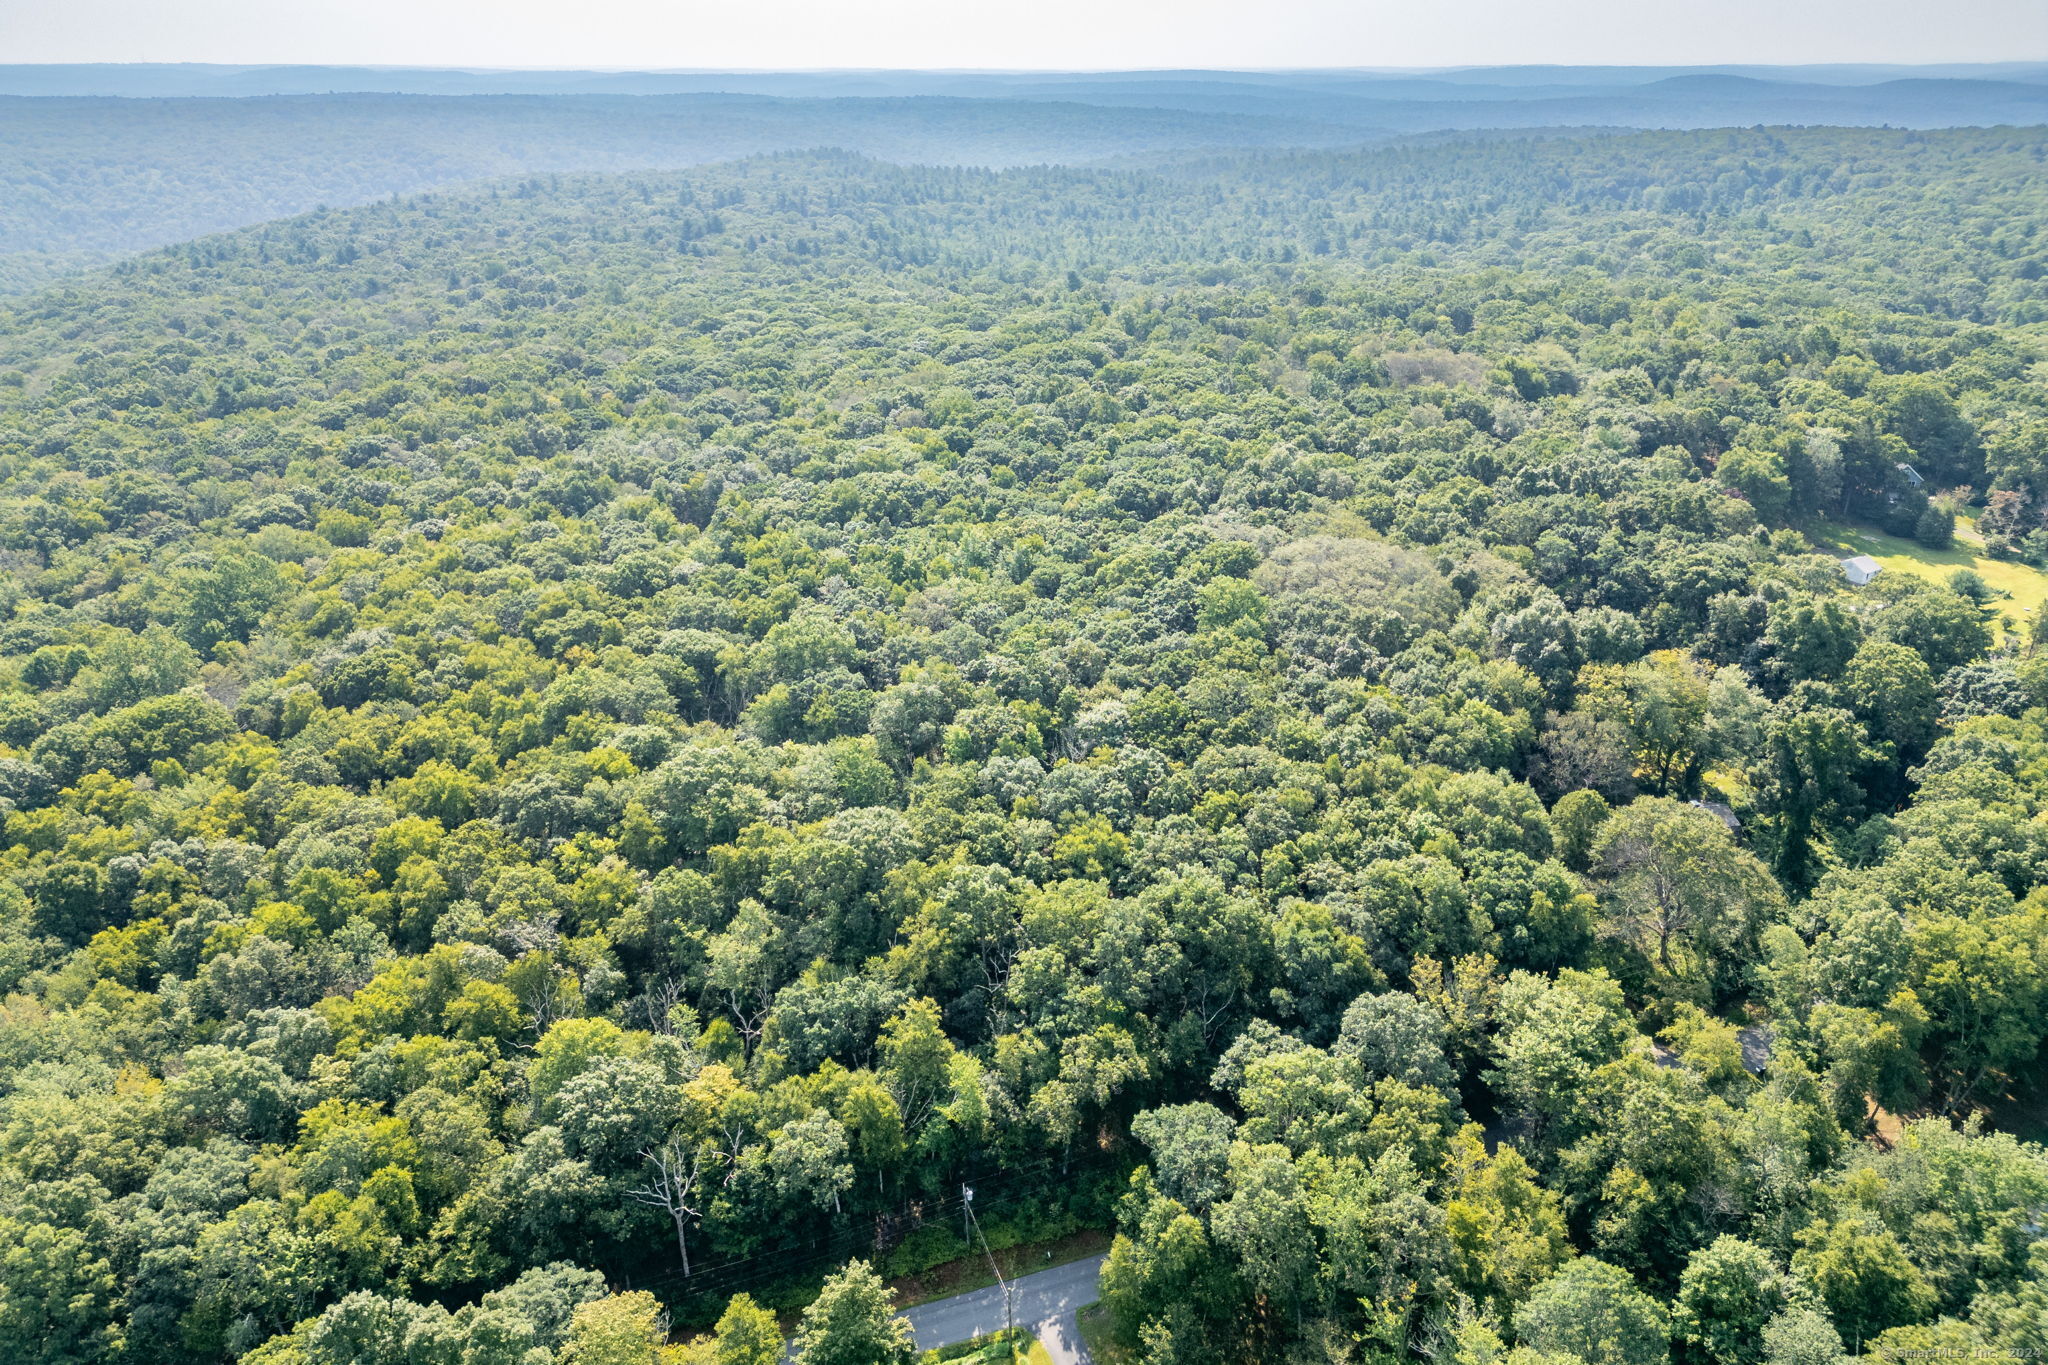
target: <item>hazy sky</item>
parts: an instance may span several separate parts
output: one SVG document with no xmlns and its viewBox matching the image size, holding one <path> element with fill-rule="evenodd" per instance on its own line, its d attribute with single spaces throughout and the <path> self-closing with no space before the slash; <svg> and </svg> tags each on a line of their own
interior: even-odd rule
<svg viewBox="0 0 2048 1365">
<path fill-rule="evenodd" d="M 660 68 L 1051 68 L 1416 66 L 1527 63 L 1669 64 L 2038 60 L 2048 57 L 2048 0 L 1450 0 L 793 0 L 129 0 L 0 0 L 0 62 L 157 61 Z"/>
</svg>

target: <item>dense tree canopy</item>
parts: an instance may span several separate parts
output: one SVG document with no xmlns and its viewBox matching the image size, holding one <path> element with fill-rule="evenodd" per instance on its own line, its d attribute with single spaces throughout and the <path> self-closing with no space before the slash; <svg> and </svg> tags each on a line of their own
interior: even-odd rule
<svg viewBox="0 0 2048 1365">
<path fill-rule="evenodd" d="M 1761 130 L 1479 143 L 1208 161 L 1165 171 L 908 171 L 835 155 L 773 157 L 682 175 L 525 181 L 288 220 L 150 255 L 24 299 L 0 318 L 0 1337 L 25 1362 L 653 1361 L 666 1323 L 712 1330 L 687 1359 L 773 1360 L 773 1320 L 839 1266 L 797 1337 L 801 1360 L 897 1359 L 882 1273 L 960 1254 L 959 1185 L 1007 1236 L 1117 1226 L 1103 1287 L 1127 1344 L 1152 1360 L 1809 1361 L 1872 1342 L 2033 1349 L 2041 1332 L 2048 1155 L 1981 1119 L 2035 1071 L 2048 1018 L 2048 666 L 1971 594 L 1897 573 L 1854 588 L 1808 534 L 1823 513 L 1915 529 L 1930 506 L 1973 512 L 1993 551 L 2039 557 L 2048 465 L 2041 135 Z"/>
</svg>

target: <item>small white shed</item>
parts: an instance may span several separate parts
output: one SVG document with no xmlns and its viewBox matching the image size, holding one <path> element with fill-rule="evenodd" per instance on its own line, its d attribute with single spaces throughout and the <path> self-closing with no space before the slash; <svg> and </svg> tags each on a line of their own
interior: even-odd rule
<svg viewBox="0 0 2048 1365">
<path fill-rule="evenodd" d="M 1869 555 L 1858 555 L 1842 559 L 1840 563 L 1844 573 L 1852 585 L 1861 586 L 1867 584 L 1881 572 L 1883 566 Z"/>
</svg>

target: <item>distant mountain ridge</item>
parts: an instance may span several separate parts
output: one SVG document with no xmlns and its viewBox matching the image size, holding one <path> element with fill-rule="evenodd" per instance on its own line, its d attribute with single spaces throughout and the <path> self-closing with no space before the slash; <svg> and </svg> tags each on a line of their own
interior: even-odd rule
<svg viewBox="0 0 2048 1365">
<path fill-rule="evenodd" d="M 815 99 L 726 94 L 644 97 L 539 95 L 441 96 L 357 94 L 171 99 L 0 96 L 0 293 L 25 289 L 70 270 L 148 248 L 327 206 L 342 207 L 488 176 L 673 169 L 767 152 L 831 147 L 901 163 L 1005 166 L 1093 162 L 1129 156 L 1211 149 L 1330 147 L 1386 135 L 1357 123 L 1267 114 L 927 96 Z"/>
<path fill-rule="evenodd" d="M 1135 95 L 1246 87 L 1373 99 L 1519 100 L 1597 95 L 1664 86 L 1675 80 L 1723 79 L 1825 90 L 1864 89 L 1906 79 L 2048 85 L 2046 61 L 1915 66 L 1855 65 L 1644 67 L 1481 67 L 1405 70 L 1336 69 L 1295 71 L 1145 70 L 1120 72 L 847 70 L 806 72 L 653 70 L 519 70 L 475 68 L 189 64 L 0 64 L 0 94 L 131 97 L 135 98 L 353 93 L 428 94 L 761 94 L 797 97 L 940 95 L 973 98 L 1070 98 L 1080 91 L 1122 102 Z"/>
<path fill-rule="evenodd" d="M 790 99 L 930 97 L 1166 109 L 1206 114 L 1280 118 L 1397 131 L 1552 126 L 1696 127 L 1780 122 L 1845 125 L 1958 126 L 2048 122 L 2048 62 L 1934 66 L 1756 67 L 1485 67 L 1430 71 L 1147 71 L 1123 72 L 869 71 L 784 72 L 550 71 L 319 66 L 93 65 L 69 66 L 0 65 L 0 95 L 129 98 L 238 98 L 350 94 L 579 97 L 763 96 Z"/>
<path fill-rule="evenodd" d="M 1395 137 L 1496 130 L 1836 126 L 1952 127 L 2048 124 L 2048 62 L 1922 67 L 1503 67 L 1427 71 L 777 72 L 506 71 L 325 66 L 121 65 L 0 65 L 0 293 L 124 254 L 327 205 L 343 206 L 489 176 L 668 169 L 764 152 L 833 147 L 892 161 L 958 165 L 1080 164 L 1228 149 L 1329 148 Z"/>
</svg>

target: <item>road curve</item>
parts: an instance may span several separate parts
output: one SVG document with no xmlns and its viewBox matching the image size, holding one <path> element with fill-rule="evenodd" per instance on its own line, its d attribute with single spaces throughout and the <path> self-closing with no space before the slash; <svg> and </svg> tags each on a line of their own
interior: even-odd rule
<svg viewBox="0 0 2048 1365">
<path fill-rule="evenodd" d="M 1030 1328 L 1044 1345 L 1056 1365 L 1091 1365 L 1078 1329 L 1077 1311 L 1098 1298 L 1098 1279 L 1104 1257 L 1099 1255 L 1016 1278 L 1009 1283 L 1017 1326 Z M 912 1326 L 917 1347 L 921 1350 L 954 1344 L 1002 1330 L 1007 1325 L 1002 1289 L 992 1286 L 909 1308 L 902 1312 Z"/>
</svg>

